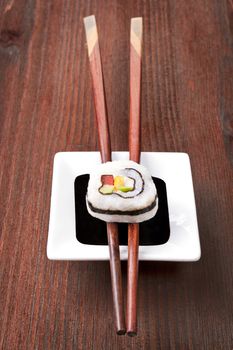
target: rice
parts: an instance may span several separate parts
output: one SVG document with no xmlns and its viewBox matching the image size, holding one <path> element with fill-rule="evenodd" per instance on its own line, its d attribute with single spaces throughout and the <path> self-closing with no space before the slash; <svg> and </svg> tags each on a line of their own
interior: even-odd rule
<svg viewBox="0 0 233 350">
<path fill-rule="evenodd" d="M 88 212 L 93 216 L 107 222 L 117 222 L 138 223 L 150 219 L 156 214 L 158 207 L 158 202 L 157 191 L 151 176 L 147 169 L 143 166 L 132 161 L 114 161 L 100 164 L 90 175 L 87 192 L 86 200 Z M 119 189 L 110 185 L 106 185 L 102 183 L 103 176 L 110 178 L 112 176 L 115 182 L 117 177 L 121 180 L 122 177 L 126 183 L 130 184 L 134 183 L 134 187 L 129 190 L 129 188 L 123 187 Z M 112 193 L 104 194 L 100 192 L 104 188 L 109 191 L 109 189 L 114 191 Z"/>
</svg>

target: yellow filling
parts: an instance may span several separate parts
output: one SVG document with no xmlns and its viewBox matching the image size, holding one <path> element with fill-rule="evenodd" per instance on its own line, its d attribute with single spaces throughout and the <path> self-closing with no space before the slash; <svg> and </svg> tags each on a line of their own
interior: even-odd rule
<svg viewBox="0 0 233 350">
<path fill-rule="evenodd" d="M 124 177 L 122 176 L 116 176 L 114 179 L 114 189 L 117 190 L 121 187 L 125 186 L 124 185 Z"/>
</svg>

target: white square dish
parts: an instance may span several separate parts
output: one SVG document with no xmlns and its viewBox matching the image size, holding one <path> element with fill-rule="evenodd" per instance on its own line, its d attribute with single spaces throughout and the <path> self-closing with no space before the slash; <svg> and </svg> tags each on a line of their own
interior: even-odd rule
<svg viewBox="0 0 233 350">
<path fill-rule="evenodd" d="M 166 182 L 170 229 L 170 237 L 167 243 L 161 245 L 139 246 L 139 260 L 150 261 L 195 261 L 200 259 L 201 253 L 192 178 L 189 156 L 185 153 L 155 152 L 141 152 L 141 164 L 147 167 L 152 176 L 160 178 Z M 102 245 L 93 245 L 83 244 L 78 241 L 76 237 L 75 214 L 74 181 L 78 175 L 90 173 L 100 161 L 100 152 L 60 152 L 55 155 L 54 161 L 49 228 L 47 247 L 47 255 L 50 260 L 109 260 L 109 253 L 108 246 Z M 128 152 L 112 152 L 112 160 L 129 159 Z M 127 260 L 127 246 L 120 246 L 121 260 Z"/>
</svg>

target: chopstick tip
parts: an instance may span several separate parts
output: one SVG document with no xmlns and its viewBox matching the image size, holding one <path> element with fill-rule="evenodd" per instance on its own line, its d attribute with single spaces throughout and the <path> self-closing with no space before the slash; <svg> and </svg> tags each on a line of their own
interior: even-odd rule
<svg viewBox="0 0 233 350">
<path fill-rule="evenodd" d="M 132 45 L 140 57 L 141 57 L 142 43 L 142 36 L 143 28 L 142 21 L 142 17 L 134 17 L 136 18 L 131 18 L 130 38 L 131 45 Z"/>
<path fill-rule="evenodd" d="M 133 331 L 128 331 L 127 334 L 128 336 L 133 337 L 137 335 L 137 332 Z"/>
<path fill-rule="evenodd" d="M 131 33 L 133 32 L 140 38 L 141 38 L 142 32 L 143 22 L 143 18 L 141 17 L 134 17 L 136 18 L 131 18 Z"/>
<path fill-rule="evenodd" d="M 88 51 L 89 58 L 90 57 L 96 44 L 98 40 L 97 26 L 96 23 L 95 17 L 94 15 L 90 15 L 92 16 L 84 17 L 84 24 L 86 35 Z"/>
<path fill-rule="evenodd" d="M 84 24 L 86 28 L 86 29 L 90 29 L 92 27 L 96 25 L 95 15 L 91 15 L 83 18 Z"/>
<path fill-rule="evenodd" d="M 131 18 L 131 25 L 142 25 L 143 19 L 142 17 L 135 17 Z"/>
</svg>

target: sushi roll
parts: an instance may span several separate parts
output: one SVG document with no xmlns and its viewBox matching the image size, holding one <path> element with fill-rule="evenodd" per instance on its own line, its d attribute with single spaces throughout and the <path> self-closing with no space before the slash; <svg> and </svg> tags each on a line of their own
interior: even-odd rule
<svg viewBox="0 0 233 350">
<path fill-rule="evenodd" d="M 158 207 L 158 200 L 157 191 L 151 176 L 145 167 L 132 161 L 114 161 L 100 164 L 90 175 L 86 198 L 87 211 L 93 216 L 101 220 L 108 222 L 114 222 L 137 223 L 151 219 L 156 214 Z"/>
</svg>

